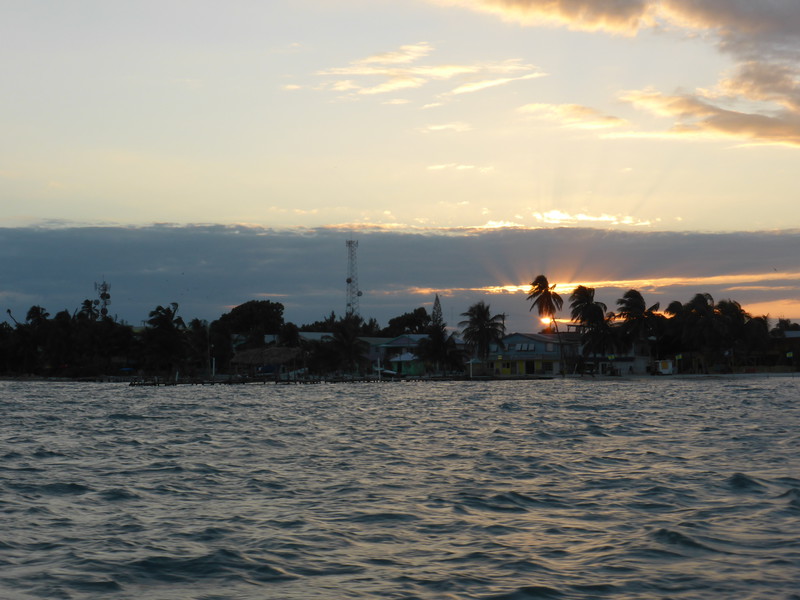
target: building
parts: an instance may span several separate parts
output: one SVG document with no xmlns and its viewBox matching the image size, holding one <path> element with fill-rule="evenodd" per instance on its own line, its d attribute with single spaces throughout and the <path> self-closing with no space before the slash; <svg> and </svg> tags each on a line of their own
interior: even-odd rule
<svg viewBox="0 0 800 600">
<path fill-rule="evenodd" d="M 501 345 L 491 345 L 483 371 L 483 375 L 505 377 L 546 376 L 556 375 L 562 372 L 562 359 L 564 372 L 570 372 L 570 365 L 574 364 L 578 349 L 574 334 L 563 334 L 559 336 L 552 334 L 514 333 L 504 337 Z"/>
<path fill-rule="evenodd" d="M 381 360 L 381 364 L 385 367 L 390 369 L 399 375 L 407 375 L 416 376 L 424 374 L 425 370 L 424 361 L 417 356 L 416 351 L 420 341 L 427 338 L 428 334 L 403 334 L 380 345 L 382 355 Z"/>
</svg>

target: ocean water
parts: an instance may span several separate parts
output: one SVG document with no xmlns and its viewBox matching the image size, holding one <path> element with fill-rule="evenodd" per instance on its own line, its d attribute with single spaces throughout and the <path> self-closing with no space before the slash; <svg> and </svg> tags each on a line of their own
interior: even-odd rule
<svg viewBox="0 0 800 600">
<path fill-rule="evenodd" d="M 445 599 L 800 599 L 800 377 L 729 378 L 353 384 L 139 387 L 116 384 L 0 382 L 0 598 L 7 599 Z"/>
</svg>

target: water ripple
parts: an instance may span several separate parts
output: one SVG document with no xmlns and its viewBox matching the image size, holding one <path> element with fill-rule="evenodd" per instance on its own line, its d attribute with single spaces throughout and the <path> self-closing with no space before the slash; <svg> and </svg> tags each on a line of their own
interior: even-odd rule
<svg viewBox="0 0 800 600">
<path fill-rule="evenodd" d="M 441 382 L 346 386 L 259 386 L 140 388 L 103 384 L 0 382 L 0 531 L 0 597 L 12 599 L 288 599 L 593 599 L 798 598 L 800 485 L 797 389 L 789 379 L 752 377 L 708 380 L 659 379 L 622 381 Z"/>
</svg>

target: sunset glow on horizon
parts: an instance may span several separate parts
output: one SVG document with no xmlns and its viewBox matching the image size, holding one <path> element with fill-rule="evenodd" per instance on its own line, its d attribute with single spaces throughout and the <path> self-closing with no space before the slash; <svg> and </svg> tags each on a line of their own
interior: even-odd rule
<svg viewBox="0 0 800 600">
<path fill-rule="evenodd" d="M 564 307 L 559 313 L 557 320 L 561 322 L 571 322 L 563 316 L 569 313 L 569 295 L 580 285 L 596 289 L 596 298 L 606 303 L 609 311 L 614 311 L 616 301 L 626 290 L 635 289 L 646 295 L 657 293 L 662 294 L 672 289 L 694 290 L 668 299 L 686 302 L 696 293 L 705 293 L 710 285 L 729 293 L 715 298 L 715 300 L 729 299 L 736 300 L 736 292 L 777 290 L 789 292 L 799 297 L 796 301 L 784 299 L 767 302 L 742 302 L 743 308 L 755 316 L 768 315 L 773 318 L 800 313 L 800 272 L 774 272 L 770 273 L 721 275 L 704 277 L 669 277 L 634 280 L 603 280 L 562 283 L 551 281 L 555 292 L 559 294 L 564 302 Z M 378 296 L 392 296 L 410 294 L 429 299 L 437 294 L 444 298 L 456 298 L 466 293 L 486 296 L 489 301 L 496 296 L 518 295 L 521 305 L 532 289 L 529 284 L 494 285 L 474 287 L 430 288 L 401 288 L 372 292 Z M 769 286 L 768 282 L 791 280 L 798 282 L 793 285 Z M 661 309 L 666 308 L 666 302 L 661 302 Z"/>
</svg>

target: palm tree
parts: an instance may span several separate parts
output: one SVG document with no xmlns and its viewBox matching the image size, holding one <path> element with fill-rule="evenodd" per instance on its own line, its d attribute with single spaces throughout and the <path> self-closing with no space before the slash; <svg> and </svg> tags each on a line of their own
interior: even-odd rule
<svg viewBox="0 0 800 600">
<path fill-rule="evenodd" d="M 733 300 L 720 300 L 716 305 L 715 312 L 720 323 L 721 343 L 721 348 L 724 352 L 724 356 L 728 364 L 728 368 L 732 370 L 735 366 L 737 357 L 743 357 L 747 352 L 747 346 L 745 338 L 745 327 L 751 316 L 742 307 L 739 303 Z"/>
<path fill-rule="evenodd" d="M 594 299 L 595 289 L 580 285 L 573 292 L 570 297 L 571 316 L 573 321 L 581 325 L 582 332 L 581 339 L 584 357 L 591 354 L 596 358 L 597 354 L 603 354 L 614 345 L 614 336 L 611 327 L 611 323 L 614 317 L 613 313 L 606 314 L 607 305 Z"/>
<path fill-rule="evenodd" d="M 721 340 L 722 321 L 715 305 L 713 297 L 706 293 L 696 293 L 689 302 L 682 304 L 678 301 L 671 302 L 665 311 L 673 317 L 669 319 L 668 328 L 675 342 L 680 344 L 680 348 L 693 352 L 693 369 L 703 371 L 707 371 L 714 349 L 718 347 Z M 700 361 L 698 365 L 696 358 Z"/>
<path fill-rule="evenodd" d="M 594 362 L 597 363 L 597 356 L 602 355 L 613 354 L 620 350 L 622 345 L 617 329 L 612 325 L 616 317 L 613 312 L 608 312 L 602 319 L 594 323 L 592 327 L 584 333 L 581 339 L 585 356 L 591 354 L 594 358 Z"/>
<path fill-rule="evenodd" d="M 146 359 L 156 371 L 163 371 L 172 372 L 173 368 L 182 362 L 185 357 L 184 332 L 186 327 L 182 318 L 177 315 L 179 304 L 173 301 L 168 307 L 159 305 L 149 313 L 144 339 L 145 343 Z"/>
<path fill-rule="evenodd" d="M 660 323 L 663 317 L 657 313 L 660 302 L 648 307 L 641 293 L 634 289 L 629 289 L 617 302 L 618 307 L 617 316 L 623 320 L 621 327 L 622 338 L 628 348 L 634 347 L 637 342 L 653 338 L 657 344 L 661 328 Z"/>
<path fill-rule="evenodd" d="M 564 365 L 563 346 L 561 342 L 556 313 L 563 307 L 563 300 L 559 294 L 555 291 L 556 284 L 550 285 L 546 276 L 539 274 L 531 283 L 531 287 L 527 300 L 532 301 L 529 310 L 533 310 L 535 306 L 540 317 L 546 317 L 553 322 L 558 340 L 560 360 L 560 373 L 564 376 Z"/>
<path fill-rule="evenodd" d="M 90 321 L 97 321 L 100 316 L 100 312 L 97 308 L 98 301 L 94 301 L 87 299 L 82 302 L 81 309 L 77 312 L 77 316 L 82 319 L 86 319 Z"/>
<path fill-rule="evenodd" d="M 447 371 L 449 367 L 453 367 L 458 361 L 458 352 L 455 339 L 454 334 L 448 332 L 444 323 L 436 324 L 432 323 L 426 330 L 427 336 L 419 341 L 415 352 L 426 364 L 432 366 L 433 372 L 440 372 Z"/>
<path fill-rule="evenodd" d="M 359 338 L 359 328 L 361 324 L 361 316 L 351 314 L 340 319 L 333 327 L 333 335 L 330 345 L 335 353 L 338 366 L 349 373 L 355 375 L 364 361 L 364 355 L 369 349 L 369 344 Z"/>
<path fill-rule="evenodd" d="M 571 319 L 589 330 L 596 324 L 604 321 L 607 308 L 606 304 L 598 301 L 594 300 L 595 289 L 579 285 L 573 292 L 570 297 Z"/>
<path fill-rule="evenodd" d="M 464 340 L 473 351 L 476 356 L 484 360 L 488 357 L 490 346 L 494 343 L 502 346 L 502 339 L 505 333 L 504 314 L 491 315 L 490 306 L 482 301 L 468 307 L 468 310 L 460 315 L 467 318 L 459 323 Z"/>
<path fill-rule="evenodd" d="M 34 328 L 42 327 L 46 323 L 48 318 L 50 315 L 43 307 L 36 305 L 29 309 L 26 315 L 26 322 Z"/>
<path fill-rule="evenodd" d="M 763 315 L 750 318 L 745 325 L 744 330 L 744 335 L 747 355 L 752 360 L 754 364 L 758 364 L 757 359 L 765 355 L 769 347 L 770 341 L 770 321 L 768 315 Z"/>
</svg>

